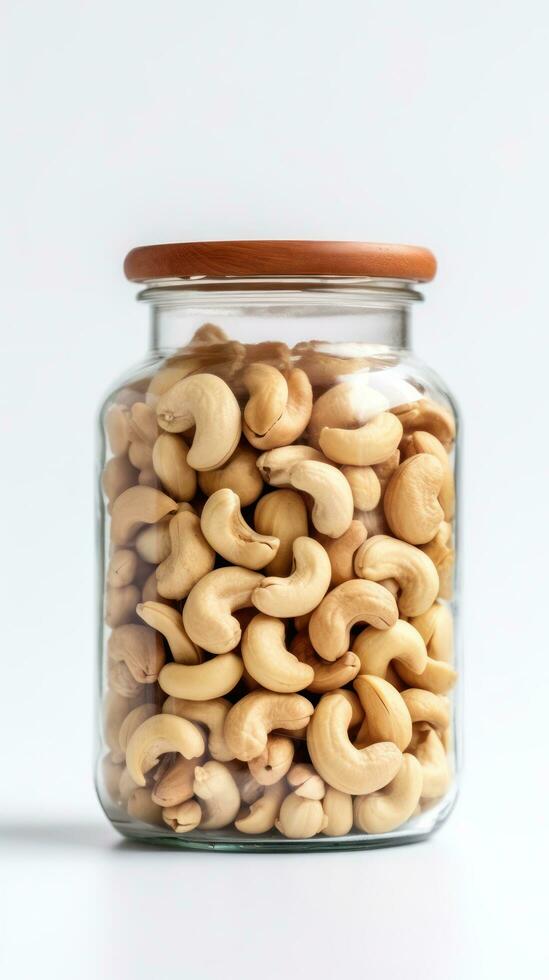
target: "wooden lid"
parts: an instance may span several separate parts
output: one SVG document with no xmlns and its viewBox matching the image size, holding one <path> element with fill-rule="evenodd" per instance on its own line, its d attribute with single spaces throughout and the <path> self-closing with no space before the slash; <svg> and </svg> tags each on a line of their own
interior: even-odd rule
<svg viewBox="0 0 549 980">
<path fill-rule="evenodd" d="M 421 282 L 431 281 L 436 271 L 436 259 L 429 250 L 420 246 L 358 242 L 259 240 L 253 241 L 197 242 L 143 246 L 132 249 L 125 258 L 124 269 L 126 277 L 133 282 L 141 282 L 202 276 L 215 278 L 264 276 L 303 277 L 315 276 L 338 277 L 364 277 L 398 279 Z"/>
</svg>

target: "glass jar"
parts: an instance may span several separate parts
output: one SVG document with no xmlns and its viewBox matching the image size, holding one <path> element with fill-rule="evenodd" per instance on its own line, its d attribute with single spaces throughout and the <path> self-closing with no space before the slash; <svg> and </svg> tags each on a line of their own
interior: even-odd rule
<svg viewBox="0 0 549 980">
<path fill-rule="evenodd" d="M 226 242 L 144 247 L 129 253 L 125 267 L 128 279 L 145 284 L 139 298 L 151 311 L 151 345 L 147 357 L 111 391 L 100 412 L 99 577 L 100 585 L 98 795 L 108 819 L 126 837 L 183 847 L 231 850 L 365 848 L 424 839 L 445 820 L 455 802 L 457 765 L 455 628 L 456 618 L 456 408 L 446 385 L 411 351 L 410 312 L 421 296 L 415 285 L 433 278 L 436 260 L 420 247 L 343 243 L 285 242 Z"/>
</svg>

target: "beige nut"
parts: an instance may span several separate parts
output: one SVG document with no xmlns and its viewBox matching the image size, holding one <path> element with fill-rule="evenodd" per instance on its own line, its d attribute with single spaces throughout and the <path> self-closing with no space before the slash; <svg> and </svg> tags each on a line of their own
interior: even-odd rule
<svg viewBox="0 0 549 980">
<path fill-rule="evenodd" d="M 302 664 L 310 666 L 313 671 L 313 678 L 306 688 L 313 693 L 323 693 L 343 687 L 357 676 L 360 668 L 360 661 L 356 654 L 348 652 L 334 662 L 327 662 L 317 655 L 312 645 L 307 628 L 296 634 L 290 645 L 290 650 Z"/>
<path fill-rule="evenodd" d="M 156 714 L 158 711 L 157 705 L 153 703 L 146 703 L 138 705 L 127 714 L 122 723 L 118 735 L 118 740 L 121 758 L 125 759 L 128 742 L 134 731 L 139 727 L 142 722 Z"/>
<path fill-rule="evenodd" d="M 414 753 L 421 766 L 423 775 L 423 783 L 421 793 L 422 799 L 435 799 L 445 794 L 451 782 L 451 774 L 447 756 L 442 742 L 436 731 L 432 729 L 419 732 L 419 737 Z"/>
<path fill-rule="evenodd" d="M 138 480 L 138 484 L 143 486 L 147 486 L 155 488 L 159 488 L 160 482 L 157 477 L 153 469 L 144 469 L 139 472 Z"/>
<path fill-rule="evenodd" d="M 225 740 L 236 758 L 248 762 L 262 754 L 267 744 L 267 738 L 271 731 L 280 729 L 286 732 L 298 731 L 306 727 L 313 712 L 313 706 L 306 698 L 297 694 L 280 694 L 263 691 L 253 691 L 237 702 L 230 711 L 225 722 Z"/>
<path fill-rule="evenodd" d="M 169 534 L 170 515 L 155 524 L 146 527 L 139 531 L 135 541 L 135 547 L 138 554 L 141 559 L 149 564 L 157 565 L 163 561 L 169 556 L 171 549 L 170 532 Z"/>
<path fill-rule="evenodd" d="M 158 428 L 154 409 L 148 404 L 142 401 L 138 401 L 133 403 L 129 410 L 129 433 L 130 443 L 135 442 L 143 443 L 152 448 L 157 437 L 158 433 Z"/>
<path fill-rule="evenodd" d="M 264 450 L 285 446 L 295 441 L 304 431 L 309 421 L 312 408 L 312 389 L 307 376 L 301 369 L 297 368 L 289 372 L 287 379 L 288 397 L 284 408 L 280 416 L 263 435 L 256 434 L 245 421 L 243 427 L 244 434 L 253 447 Z"/>
<path fill-rule="evenodd" d="M 331 591 L 314 611 L 309 624 L 309 635 L 314 648 L 320 656 L 329 661 L 333 661 L 343 656 L 350 648 L 350 629 L 359 622 L 369 623 L 379 629 L 387 629 L 395 623 L 398 617 L 397 605 L 392 594 L 377 583 L 351 579 Z"/>
<path fill-rule="evenodd" d="M 374 792 L 386 785 L 394 778 L 400 766 L 402 755 L 397 746 L 390 742 L 380 742 L 368 747 L 358 749 L 350 742 L 348 732 L 353 714 L 351 705 L 342 692 L 337 691 L 324 695 L 316 707 L 307 731 L 307 744 L 313 765 L 323 779 L 330 785 L 342 792 L 354 794 L 364 794 Z"/>
<path fill-rule="evenodd" d="M 211 756 L 217 761 L 227 762 L 234 758 L 225 740 L 224 733 L 224 726 L 227 715 L 231 707 L 231 702 L 223 698 L 218 698 L 205 701 L 196 701 L 169 696 L 165 701 L 162 708 L 163 713 L 173 714 L 204 726 L 208 729 L 208 750 Z"/>
<path fill-rule="evenodd" d="M 447 522 L 443 522 L 434 538 L 420 549 L 432 560 L 437 570 L 439 581 L 438 597 L 444 599 L 451 599 L 453 595 L 455 554 L 452 545 L 452 527 Z"/>
<path fill-rule="evenodd" d="M 259 573 L 239 567 L 227 567 L 217 569 L 208 573 L 192 589 L 186 601 L 183 611 L 183 624 L 187 633 L 193 642 L 212 653 L 221 654 L 231 651 L 239 644 L 242 632 L 239 621 L 231 614 L 235 611 L 251 605 L 251 598 L 253 591 L 263 578 Z"/>
<path fill-rule="evenodd" d="M 128 457 L 132 465 L 137 469 L 141 471 L 152 469 L 152 447 L 147 443 L 141 440 L 135 440 L 130 443 L 128 451 Z"/>
<path fill-rule="evenodd" d="M 395 662 L 395 667 L 401 662 L 419 674 L 424 670 L 427 664 L 427 650 L 421 636 L 410 623 L 399 619 L 388 630 L 381 630 L 370 627 L 361 632 L 354 642 L 352 648 L 353 652 L 359 657 L 361 665 L 360 674 L 374 675 L 386 679 L 390 663 Z"/>
<path fill-rule="evenodd" d="M 438 497 L 443 479 L 443 469 L 437 458 L 427 453 L 412 456 L 401 463 L 390 479 L 384 495 L 384 510 L 387 521 L 394 535 L 411 544 L 425 544 L 433 539 L 444 516 Z"/>
<path fill-rule="evenodd" d="M 155 524 L 163 518 L 177 510 L 177 503 L 161 491 L 157 489 L 145 486 L 132 486 L 119 495 L 114 502 L 112 507 L 111 528 L 111 541 L 117 545 L 125 545 L 131 542 L 143 524 Z"/>
<path fill-rule="evenodd" d="M 448 455 L 444 447 L 438 439 L 430 433 L 418 431 L 404 437 L 401 446 L 402 457 L 406 459 L 413 455 L 426 453 L 435 456 L 441 465 L 443 472 L 443 477 L 438 496 L 439 502 L 442 508 L 445 521 L 452 521 L 455 508 L 455 488 L 453 472 Z"/>
<path fill-rule="evenodd" d="M 349 429 L 325 427 L 320 433 L 319 442 L 321 451 L 331 460 L 337 463 L 356 466 L 369 466 L 383 462 L 388 459 L 398 446 L 402 436 L 402 425 L 392 412 L 382 412 L 365 424 L 356 429 Z"/>
<path fill-rule="evenodd" d="M 326 818 L 326 822 L 322 832 L 327 836 L 336 837 L 344 837 L 351 831 L 353 824 L 353 799 L 351 795 L 337 790 L 330 786 L 327 786 L 325 795 L 322 803 L 324 813 Z"/>
<path fill-rule="evenodd" d="M 189 665 L 174 663 L 167 664 L 161 671 L 158 680 L 161 689 L 170 696 L 195 701 L 204 701 L 221 697 L 233 690 L 240 680 L 243 672 L 243 665 L 241 657 L 234 653 L 225 653 L 201 664 Z"/>
<path fill-rule="evenodd" d="M 107 585 L 113 588 L 118 588 L 130 585 L 134 581 L 138 566 L 138 558 L 134 550 L 128 549 L 118 549 L 112 556 L 109 563 L 106 578 Z"/>
<path fill-rule="evenodd" d="M 130 422 L 130 413 L 129 409 L 126 405 L 114 404 L 110 406 L 105 415 L 105 428 L 110 448 L 114 456 L 119 456 L 128 450 L 130 432 L 129 424 Z"/>
<path fill-rule="evenodd" d="M 195 769 L 193 792 L 201 801 L 203 812 L 203 816 L 200 825 L 200 830 L 209 830 L 220 829 L 231 823 L 236 818 L 240 808 L 240 796 L 237 784 L 228 768 L 222 763 L 211 759 L 204 766 L 200 766 Z"/>
<path fill-rule="evenodd" d="M 101 480 L 103 491 L 109 503 L 109 511 L 115 499 L 126 490 L 137 483 L 138 477 L 138 471 L 131 463 L 126 455 L 112 457 L 105 465 Z"/>
<path fill-rule="evenodd" d="M 294 753 L 294 745 L 293 740 L 283 735 L 269 734 L 267 738 L 267 745 L 261 754 L 256 758 L 249 761 L 248 765 L 251 774 L 258 783 L 263 786 L 271 785 L 283 779 L 288 772 L 292 764 Z"/>
<path fill-rule="evenodd" d="M 134 624 L 125 624 L 114 629 L 108 641 L 108 652 L 109 658 L 116 662 L 123 662 L 137 682 L 141 684 L 150 684 L 156 681 L 165 661 L 165 655 L 161 638 L 152 630 L 145 626 Z"/>
<path fill-rule="evenodd" d="M 288 772 L 287 780 L 288 784 L 294 791 L 296 795 L 307 799 L 322 800 L 326 792 L 326 785 L 310 763 L 295 763 Z"/>
<path fill-rule="evenodd" d="M 220 489 L 229 489 L 236 493 L 240 500 L 241 507 L 245 507 L 256 501 L 263 491 L 263 482 L 256 466 L 257 454 L 247 443 L 242 443 L 223 467 L 198 474 L 198 480 L 200 488 L 205 495 L 210 496 Z"/>
<path fill-rule="evenodd" d="M 293 544 L 293 566 L 291 574 L 286 578 L 272 576 L 263 578 L 252 594 L 252 601 L 255 607 L 268 616 L 289 617 L 306 614 L 316 608 L 325 595 L 329 587 L 331 576 L 331 566 L 326 551 L 317 541 L 308 537 L 297 537 Z"/>
<path fill-rule="evenodd" d="M 413 755 L 405 753 L 402 758 L 402 764 L 396 776 L 387 786 L 376 792 L 366 796 L 358 796 L 354 802 L 354 822 L 358 829 L 371 834 L 383 834 L 395 829 L 407 821 L 415 811 L 422 793 L 423 773 L 421 766 Z"/>
<path fill-rule="evenodd" d="M 264 436 L 280 418 L 286 406 L 288 399 L 288 385 L 284 376 L 277 368 L 265 363 L 253 363 L 245 370 L 243 376 L 243 382 L 248 392 L 249 397 L 244 409 L 244 432 L 248 437 L 248 432 L 255 436 Z"/>
<path fill-rule="evenodd" d="M 395 667 L 399 676 L 410 687 L 414 687 L 442 695 L 447 694 L 455 684 L 458 675 L 449 664 L 443 661 L 438 661 L 428 657 L 424 670 L 420 673 L 411 670 L 402 663 L 396 663 Z"/>
<path fill-rule="evenodd" d="M 220 489 L 210 496 L 204 506 L 201 516 L 201 527 L 204 537 L 215 551 L 232 564 L 256 570 L 264 568 L 275 558 L 280 542 L 278 538 L 260 534 L 248 525 L 242 516 L 239 497 L 235 492 L 229 489 Z"/>
<path fill-rule="evenodd" d="M 400 693 L 387 681 L 377 676 L 361 674 L 355 680 L 353 685 L 358 695 L 365 713 L 365 720 L 357 736 L 357 743 L 362 745 L 380 742 L 392 742 L 403 752 L 408 746 L 412 737 L 412 722 L 408 708 Z"/>
<path fill-rule="evenodd" d="M 446 606 L 436 603 L 420 616 L 413 617 L 411 622 L 414 627 L 421 635 L 426 645 L 428 654 L 432 659 L 452 663 L 453 659 L 453 620 L 451 610 Z"/>
<path fill-rule="evenodd" d="M 302 445 L 290 445 L 277 448 L 264 453 L 257 458 L 256 464 L 264 481 L 274 487 L 291 487 L 290 470 L 294 464 L 307 460 L 315 460 L 321 462 L 328 462 L 322 453 L 310 446 Z"/>
<path fill-rule="evenodd" d="M 331 538 L 338 538 L 347 531 L 353 518 L 353 499 L 351 489 L 346 479 L 336 467 L 314 460 L 305 460 L 294 464 L 290 472 L 290 480 L 293 488 L 309 493 L 313 499 L 312 522 L 317 530 Z"/>
<path fill-rule="evenodd" d="M 452 414 L 445 408 L 429 399 L 425 398 L 414 402 L 401 405 L 392 409 L 393 414 L 397 415 L 402 424 L 404 432 L 408 434 L 418 430 L 429 432 L 439 440 L 446 450 L 450 448 L 455 438 L 455 424 Z"/>
<path fill-rule="evenodd" d="M 336 384 L 318 398 L 314 403 L 308 430 L 309 439 L 312 445 L 318 448 L 320 433 L 324 427 L 352 429 L 365 424 L 387 408 L 388 404 L 386 398 L 369 386 L 367 375 L 356 375 L 353 379 Z"/>
<path fill-rule="evenodd" d="M 167 604 L 153 601 L 147 601 L 136 606 L 136 613 L 144 622 L 164 636 L 168 643 L 173 658 L 176 663 L 191 665 L 201 663 L 201 650 L 189 639 L 183 626 L 181 613 Z"/>
<path fill-rule="evenodd" d="M 353 501 L 355 509 L 368 512 L 374 509 L 379 503 L 381 496 L 381 485 L 379 480 L 373 467 L 369 466 L 343 466 L 341 471 L 350 485 L 353 497 Z"/>
<path fill-rule="evenodd" d="M 189 501 L 195 496 L 197 483 L 196 471 L 189 465 L 187 458 L 189 450 L 183 439 L 177 434 L 163 432 L 157 437 L 153 447 L 152 462 L 154 471 L 168 494 L 176 501 Z"/>
<path fill-rule="evenodd" d="M 237 447 L 241 433 L 241 415 L 237 400 L 225 381 L 213 374 L 196 374 L 177 382 L 159 398 L 156 408 L 158 422 L 162 428 L 170 432 L 182 432 L 194 426 L 196 431 L 187 458 L 188 464 L 196 470 L 209 470 L 218 468 L 226 462 Z"/>
<path fill-rule="evenodd" d="M 312 667 L 301 662 L 285 647 L 285 624 L 279 619 L 259 613 L 251 621 L 244 632 L 242 639 L 242 657 L 247 671 L 264 689 L 279 693 L 293 693 L 308 687 L 314 679 L 314 671 Z"/>
<path fill-rule="evenodd" d="M 202 810 L 198 801 L 190 799 L 176 806 L 165 807 L 162 811 L 162 817 L 165 823 L 176 833 L 189 833 L 196 829 L 199 825 L 202 818 Z"/>
<path fill-rule="evenodd" d="M 368 533 L 361 521 L 353 520 L 347 530 L 338 538 L 334 539 L 317 532 L 316 539 L 322 544 L 328 555 L 331 566 L 331 587 L 337 586 L 354 577 L 354 557 L 359 547 L 366 539 Z"/>
<path fill-rule="evenodd" d="M 258 834 L 265 833 L 273 828 L 285 795 L 287 791 L 284 781 L 280 781 L 265 787 L 263 794 L 250 804 L 248 812 L 241 815 L 235 822 L 236 829 L 242 833 L 251 834 Z"/>
<path fill-rule="evenodd" d="M 187 759 L 191 759 L 201 756 L 205 749 L 203 736 L 195 725 L 185 719 L 166 714 L 160 714 L 146 719 L 132 735 L 128 743 L 126 754 L 126 763 L 130 775 L 138 786 L 145 786 L 145 775 L 158 763 L 160 755 L 169 752 L 177 752 Z"/>
<path fill-rule="evenodd" d="M 417 688 L 410 688 L 403 691 L 401 695 L 407 706 L 412 722 L 417 723 L 424 722 L 441 732 L 445 731 L 450 723 L 450 702 L 447 697 L 438 695 L 431 692 Z"/>
<path fill-rule="evenodd" d="M 136 679 L 123 661 L 115 661 L 109 657 L 107 665 L 107 682 L 109 687 L 115 692 L 126 698 L 136 700 L 140 698 L 142 687 L 141 682 Z"/>
<path fill-rule="evenodd" d="M 133 820 L 152 825 L 162 825 L 162 811 L 160 807 L 152 801 L 150 790 L 139 786 L 132 790 L 128 798 L 126 806 L 128 814 Z"/>
<path fill-rule="evenodd" d="M 326 818 L 320 801 L 301 797 L 292 792 L 284 800 L 280 809 L 279 815 L 275 822 L 276 829 L 287 838 L 296 839 L 308 839 L 315 836 L 322 831 L 326 823 Z"/>
<path fill-rule="evenodd" d="M 267 494 L 259 500 L 256 506 L 254 516 L 254 523 L 256 530 L 262 534 L 271 535 L 279 539 L 280 543 L 276 556 L 264 570 L 271 575 L 284 576 L 290 574 L 293 557 L 293 543 L 297 537 L 308 536 L 308 523 L 307 510 L 304 502 L 300 495 L 294 491 L 282 489 Z"/>
<path fill-rule="evenodd" d="M 378 582 L 387 578 L 397 580 L 400 591 L 398 606 L 403 616 L 414 616 L 422 614 L 433 604 L 438 592 L 438 574 L 432 561 L 419 549 L 412 545 L 385 535 L 377 535 L 367 539 L 357 552 L 355 558 L 355 572 L 362 579 Z"/>
<path fill-rule="evenodd" d="M 383 496 L 387 485 L 393 473 L 398 467 L 401 454 L 399 449 L 396 449 L 384 462 L 377 464 L 372 467 L 378 478 L 380 484 L 381 496 Z"/>
<path fill-rule="evenodd" d="M 173 599 L 180 599 L 187 596 L 195 584 L 214 568 L 215 554 L 203 535 L 199 517 L 187 510 L 175 515 L 170 521 L 169 530 L 171 545 L 170 555 L 158 565 L 156 573 L 158 591 L 162 597 Z"/>
<path fill-rule="evenodd" d="M 199 763 L 198 759 L 189 760 L 178 756 L 174 761 L 155 783 L 151 794 L 153 802 L 162 807 L 173 807 L 193 798 L 193 786 L 195 769 Z"/>
</svg>

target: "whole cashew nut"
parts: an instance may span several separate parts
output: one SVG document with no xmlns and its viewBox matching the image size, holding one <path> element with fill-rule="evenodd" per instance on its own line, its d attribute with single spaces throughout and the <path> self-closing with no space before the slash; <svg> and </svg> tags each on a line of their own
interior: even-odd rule
<svg viewBox="0 0 549 980">
<path fill-rule="evenodd" d="M 360 673 L 386 678 L 388 669 L 392 661 L 403 663 L 418 674 L 424 670 L 427 664 L 427 651 L 421 635 L 414 628 L 411 624 L 403 620 L 398 621 L 387 630 L 381 630 L 370 627 L 361 632 L 354 642 L 352 648 L 353 652 L 359 657 L 361 662 Z"/>
<path fill-rule="evenodd" d="M 398 582 L 400 590 L 398 605 L 403 616 L 417 616 L 426 611 L 433 603 L 437 595 L 439 582 L 436 569 L 432 561 L 419 549 L 405 542 L 383 535 L 378 535 L 367 539 L 357 552 L 355 558 L 355 572 L 360 578 L 378 582 L 385 579 L 394 579 Z"/>
<path fill-rule="evenodd" d="M 201 663 L 201 651 L 188 637 L 183 626 L 181 613 L 168 604 L 151 601 L 147 601 L 136 606 L 136 613 L 142 620 L 155 630 L 163 635 L 167 641 L 173 658 L 176 663 L 191 665 Z"/>
<path fill-rule="evenodd" d="M 240 809 L 240 794 L 236 783 L 228 768 L 222 763 L 211 759 L 204 766 L 200 766 L 195 769 L 193 788 L 194 794 L 201 800 L 204 812 L 200 825 L 201 830 L 221 829 L 234 821 Z"/>
<path fill-rule="evenodd" d="M 364 744 L 379 742 L 392 742 L 403 752 L 410 743 L 412 736 L 412 722 L 408 708 L 400 693 L 387 681 L 374 675 L 358 675 L 354 682 L 354 687 L 358 695 L 365 713 L 365 721 L 357 736 L 357 743 Z"/>
<path fill-rule="evenodd" d="M 267 832 L 273 828 L 286 792 L 286 788 L 283 780 L 265 787 L 263 795 L 249 805 L 249 811 L 240 816 L 235 822 L 235 826 L 241 833 L 252 834 L 259 834 Z"/>
<path fill-rule="evenodd" d="M 233 393 L 224 380 L 214 374 L 196 374 L 178 381 L 159 398 L 156 408 L 158 423 L 164 429 L 170 432 L 181 432 L 195 426 L 195 434 L 187 458 L 188 464 L 196 470 L 209 470 L 217 468 L 227 461 L 237 447 L 241 433 L 241 418 L 239 405 Z"/>
<path fill-rule="evenodd" d="M 455 422 L 450 412 L 446 409 L 429 399 L 424 398 L 414 402 L 401 405 L 392 409 L 393 413 L 397 415 L 402 424 L 405 433 L 409 434 L 418 430 L 429 432 L 439 440 L 446 450 L 450 448 L 455 438 Z"/>
<path fill-rule="evenodd" d="M 398 617 L 396 601 L 389 591 L 376 583 L 357 580 L 350 580 L 332 590 L 314 611 L 309 624 L 309 635 L 316 652 L 327 661 L 335 661 L 349 650 L 351 628 L 359 622 L 366 622 L 380 629 L 387 629 L 395 623 Z"/>
<path fill-rule="evenodd" d="M 183 624 L 187 633 L 193 642 L 212 653 L 222 654 L 233 650 L 240 641 L 242 632 L 240 624 L 236 618 L 231 615 L 233 611 L 252 605 L 251 598 L 253 592 L 262 579 L 261 575 L 248 569 L 237 567 L 226 567 L 211 571 L 198 581 L 187 598 L 183 611 Z"/>
<path fill-rule="evenodd" d="M 321 462 L 327 462 L 323 454 L 311 446 L 301 445 L 290 445 L 277 448 L 264 453 L 257 458 L 256 464 L 264 481 L 272 486 L 279 487 L 291 487 L 290 470 L 294 464 L 307 460 L 315 460 Z"/>
<path fill-rule="evenodd" d="M 177 511 L 177 503 L 158 489 L 145 486 L 132 486 L 120 494 L 113 503 L 111 519 L 111 539 L 114 544 L 123 545 L 130 543 L 139 529 L 144 524 L 155 524 L 170 513 Z"/>
<path fill-rule="evenodd" d="M 212 548 L 225 559 L 233 564 L 256 570 L 263 568 L 273 560 L 281 543 L 278 538 L 259 534 L 250 527 L 242 517 L 239 496 L 230 489 L 220 489 L 210 496 L 203 509 L 200 522 L 203 535 Z"/>
<path fill-rule="evenodd" d="M 292 571 L 288 578 L 276 577 L 264 577 L 252 593 L 252 601 L 255 607 L 267 615 L 277 617 L 302 615 L 316 608 L 325 595 L 329 587 L 331 576 L 331 566 L 326 551 L 317 541 L 308 537 L 297 537 L 293 543 L 293 552 L 294 562 Z"/>
<path fill-rule="evenodd" d="M 267 744 L 267 736 L 275 729 L 281 729 L 285 731 L 295 731 L 307 726 L 313 711 L 313 706 L 306 698 L 297 694 L 280 694 L 263 691 L 253 691 L 235 704 L 229 712 L 225 724 L 225 740 L 236 758 L 248 762 L 262 754 Z"/>
<path fill-rule="evenodd" d="M 126 763 L 130 776 L 138 786 L 146 786 L 145 774 L 158 763 L 160 755 L 169 752 L 178 752 L 188 760 L 202 755 L 205 749 L 203 736 L 197 727 L 185 719 L 166 714 L 160 714 L 147 719 L 138 727 L 129 740 L 126 753 Z"/>
<path fill-rule="evenodd" d="M 446 521 L 450 521 L 454 518 L 455 502 L 455 491 L 454 478 L 447 452 L 439 440 L 433 434 L 426 432 L 417 431 L 403 438 L 401 449 L 403 457 L 408 458 L 416 454 L 428 453 L 436 457 L 441 465 L 443 472 L 443 477 L 438 497 Z"/>
<path fill-rule="evenodd" d="M 281 489 L 265 495 L 259 500 L 255 509 L 254 518 L 255 528 L 262 534 L 275 536 L 280 542 L 277 554 L 265 569 L 268 574 L 282 576 L 290 574 L 293 557 L 293 544 L 296 538 L 308 535 L 308 524 L 307 511 L 304 501 L 296 491 Z"/>
<path fill-rule="evenodd" d="M 251 774 L 260 786 L 271 785 L 283 779 L 288 772 L 292 764 L 294 753 L 294 745 L 293 740 L 283 735 L 271 734 L 267 737 L 267 746 L 258 757 L 249 761 L 248 765 Z"/>
<path fill-rule="evenodd" d="M 257 500 L 263 489 L 263 482 L 256 466 L 257 454 L 247 443 L 242 443 L 236 450 L 230 459 L 220 468 L 198 473 L 198 480 L 200 488 L 205 495 L 210 496 L 220 489 L 230 489 L 239 496 L 241 506 L 245 507 Z"/>
<path fill-rule="evenodd" d="M 444 476 L 442 466 L 436 457 L 426 452 L 410 457 L 401 463 L 390 479 L 384 495 L 384 510 L 387 521 L 395 536 L 404 540 L 411 544 L 425 544 L 433 539 L 444 517 L 444 513 L 438 499 Z"/>
<path fill-rule="evenodd" d="M 225 740 L 224 733 L 224 726 L 227 715 L 232 706 L 230 702 L 222 697 L 205 701 L 196 701 L 169 696 L 165 701 L 162 708 L 163 713 L 173 714 L 204 726 L 209 730 L 208 749 L 213 759 L 223 762 L 231 761 L 234 757 Z"/>
<path fill-rule="evenodd" d="M 423 773 L 421 766 L 413 755 L 406 753 L 402 756 L 402 764 L 396 776 L 387 786 L 376 792 L 366 796 L 358 796 L 354 802 L 354 822 L 359 829 L 367 833 L 376 834 L 386 833 L 399 827 L 409 819 L 415 811 L 422 793 Z"/>
<path fill-rule="evenodd" d="M 448 698 L 417 688 L 410 688 L 403 691 L 401 695 L 407 706 L 412 722 L 417 723 L 424 722 L 441 732 L 445 731 L 450 723 L 450 703 Z"/>
<path fill-rule="evenodd" d="M 243 382 L 249 394 L 249 398 L 244 409 L 244 432 L 248 437 L 248 432 L 255 436 L 264 436 L 280 418 L 286 406 L 288 398 L 288 385 L 284 376 L 277 368 L 265 363 L 253 363 L 244 371 Z"/>
<path fill-rule="evenodd" d="M 183 511 L 175 515 L 170 521 L 169 530 L 171 549 L 169 556 L 157 566 L 156 573 L 158 591 L 164 598 L 179 599 L 187 596 L 195 584 L 213 568 L 215 560 L 215 554 L 202 533 L 200 519 L 191 511 Z"/>
<path fill-rule="evenodd" d="M 291 370 L 287 378 L 288 397 L 284 408 L 280 416 L 263 435 L 255 434 L 245 420 L 243 428 L 244 433 L 249 442 L 256 448 L 264 450 L 285 446 L 294 441 L 303 433 L 310 419 L 312 407 L 312 389 L 307 375 L 300 368 Z"/>
<path fill-rule="evenodd" d="M 294 488 L 309 493 L 313 499 L 312 521 L 316 529 L 331 538 L 338 538 L 347 531 L 353 518 L 353 499 L 351 489 L 343 474 L 334 466 L 314 460 L 304 460 L 293 465 L 290 471 L 290 481 Z"/>
<path fill-rule="evenodd" d="M 189 665 L 174 663 L 170 663 L 164 666 L 159 675 L 158 682 L 162 690 L 167 694 L 173 697 L 194 701 L 204 701 L 221 697 L 231 691 L 240 681 L 243 671 L 243 665 L 241 657 L 234 653 L 225 653 L 198 665 Z"/>
<path fill-rule="evenodd" d="M 357 466 L 369 466 L 381 463 L 388 459 L 398 446 L 402 437 L 403 430 L 399 419 L 390 412 L 382 412 L 358 428 L 350 429 L 325 427 L 320 433 L 319 439 L 320 449 L 329 459 L 341 464 Z"/>
<path fill-rule="evenodd" d="M 251 675 L 265 689 L 280 693 L 294 693 L 307 687 L 314 681 L 314 671 L 312 667 L 299 661 L 285 646 L 285 624 L 279 619 L 258 613 L 251 621 L 242 636 L 242 655 L 245 667 Z"/>
</svg>

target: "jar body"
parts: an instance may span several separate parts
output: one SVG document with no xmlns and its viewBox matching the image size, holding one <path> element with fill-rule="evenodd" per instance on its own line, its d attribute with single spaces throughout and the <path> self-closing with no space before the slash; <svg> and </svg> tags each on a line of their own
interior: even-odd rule
<svg viewBox="0 0 549 980">
<path fill-rule="evenodd" d="M 101 409 L 99 554 L 100 558 L 99 730 L 96 781 L 100 802 L 115 828 L 128 837 L 186 847 L 263 850 L 379 846 L 422 839 L 446 818 L 456 798 L 459 761 L 456 560 L 456 409 L 444 383 L 412 354 L 408 344 L 410 294 L 388 282 L 357 288 L 318 285 L 297 288 L 288 283 L 272 289 L 225 287 L 147 290 L 153 311 L 153 348 L 147 360 L 118 384 Z"/>
</svg>

